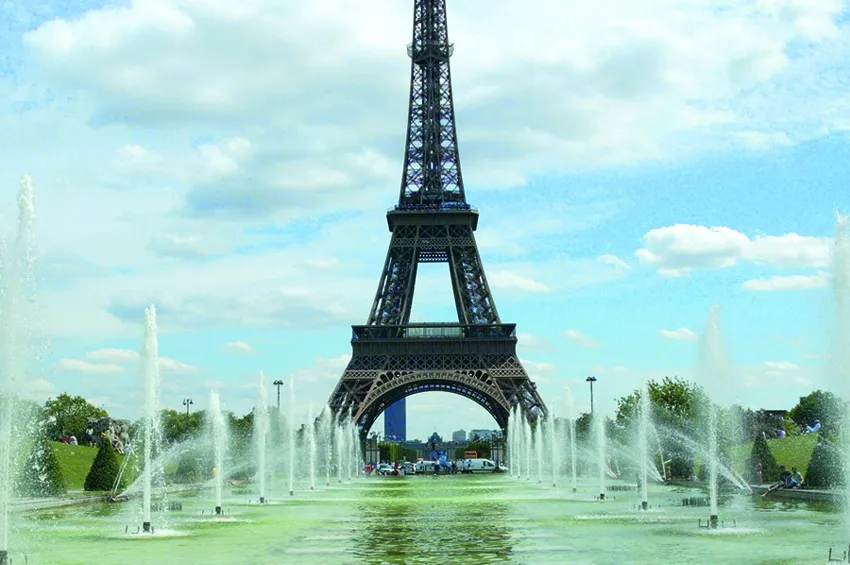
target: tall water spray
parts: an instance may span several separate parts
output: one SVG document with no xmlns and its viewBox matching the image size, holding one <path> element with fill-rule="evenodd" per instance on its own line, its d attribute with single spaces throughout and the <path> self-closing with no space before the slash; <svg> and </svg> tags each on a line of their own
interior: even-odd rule
<svg viewBox="0 0 850 565">
<path fill-rule="evenodd" d="M 310 490 L 315 490 L 316 443 L 315 424 L 313 417 L 312 405 L 311 403 L 308 407 L 307 439 L 308 452 L 309 460 Z"/>
<path fill-rule="evenodd" d="M 255 407 L 254 416 L 254 435 L 258 469 L 257 474 L 259 501 L 262 504 L 266 502 L 267 455 L 267 449 L 269 426 L 268 416 L 267 395 L 264 372 L 260 370 L 259 381 L 259 404 Z"/>
<path fill-rule="evenodd" d="M 152 305 L 144 311 L 144 341 L 141 356 L 141 370 L 145 394 L 144 454 L 143 511 L 143 532 L 151 532 L 151 510 L 153 481 L 158 474 L 154 466 L 153 456 L 154 444 L 159 442 L 158 393 L 160 376 L 158 350 L 158 334 L 155 305 Z"/>
<path fill-rule="evenodd" d="M 28 336 L 22 330 L 31 317 L 25 310 L 31 302 L 27 299 L 28 289 L 34 280 L 33 273 L 35 257 L 34 238 L 35 216 L 34 193 L 30 177 L 26 175 L 21 178 L 18 196 L 18 230 L 14 241 L 0 249 L 0 323 L 0 401 L 0 565 L 5 565 L 8 558 L 9 503 L 14 478 L 12 468 L 12 422 L 15 405 L 15 383 L 26 378 Z"/>
<path fill-rule="evenodd" d="M 345 441 L 346 437 L 343 431 L 344 424 L 342 422 L 338 422 L 335 428 L 335 442 L 337 450 L 337 460 L 338 482 L 342 483 L 344 467 L 343 462 L 343 456 L 345 452 Z"/>
<path fill-rule="evenodd" d="M 604 415 L 600 412 L 596 412 L 593 416 L 593 421 L 595 429 L 596 444 L 597 450 L 599 478 L 599 500 L 605 500 L 605 488 L 607 464 L 606 459 L 606 447 L 605 420 Z"/>
<path fill-rule="evenodd" d="M 221 407 L 218 391 L 210 390 L 210 405 L 212 437 L 215 460 L 216 473 L 214 478 L 215 498 L 215 515 L 222 515 L 223 482 L 224 480 L 224 460 L 228 442 L 228 434 L 227 427 Z"/>
<path fill-rule="evenodd" d="M 532 446 L 532 442 L 533 440 L 531 427 L 526 414 L 522 414 L 523 433 L 522 448 L 525 456 L 526 466 L 526 476 L 527 480 L 531 480 L 531 468 Z"/>
<path fill-rule="evenodd" d="M 323 424 L 325 447 L 325 470 L 326 486 L 330 486 L 330 479 L 333 457 L 333 449 L 334 439 L 333 435 L 334 425 L 334 416 L 330 407 L 326 407 L 326 410 L 323 411 Z"/>
<path fill-rule="evenodd" d="M 714 390 L 715 394 L 722 389 L 727 376 L 725 351 L 719 325 L 719 304 L 714 304 L 710 311 L 706 327 L 701 339 L 700 362 L 700 375 L 702 383 L 708 388 Z M 718 523 L 718 438 L 717 413 L 714 399 L 710 398 L 708 403 L 707 446 L 707 462 L 709 466 L 709 490 L 710 512 L 709 524 L 712 528 L 716 528 Z"/>
<path fill-rule="evenodd" d="M 569 436 L 571 463 L 572 493 L 577 491 L 576 447 L 575 430 L 574 404 L 570 388 L 566 386 L 565 397 L 569 427 Z"/>
<path fill-rule="evenodd" d="M 288 474 L 289 482 L 289 495 L 294 496 L 295 464 L 296 455 L 295 439 L 296 441 L 295 419 L 294 415 L 295 411 L 295 403 L 294 378 L 290 378 L 289 391 L 289 451 L 289 470 Z"/>
<path fill-rule="evenodd" d="M 832 279 L 835 319 L 835 333 L 833 347 L 831 373 L 835 392 L 844 400 L 850 399 L 850 217 L 836 214 L 836 226 L 832 262 Z M 845 485 L 845 543 L 850 539 L 850 438 L 850 415 L 845 411 L 841 420 L 843 444 L 842 450 Z"/>
<path fill-rule="evenodd" d="M 534 434 L 535 455 L 537 460 L 538 482 L 542 484 L 543 478 L 543 469 L 544 461 L 543 455 L 544 453 L 543 449 L 544 443 L 543 439 L 544 431 L 544 421 L 541 417 L 537 419 Z"/>
<path fill-rule="evenodd" d="M 560 468 L 560 447 L 561 443 L 558 438 L 557 427 L 554 411 L 550 411 L 548 416 L 547 427 L 549 431 L 550 448 L 552 471 L 552 486 L 557 488 L 557 479 Z"/>
<path fill-rule="evenodd" d="M 644 511 L 648 509 L 648 481 L 649 451 L 648 446 L 649 442 L 650 414 L 651 407 L 650 403 L 649 388 L 645 382 L 641 391 L 639 428 L 638 432 L 640 458 L 641 462 L 641 485 L 642 489 L 641 498 L 641 507 Z"/>
</svg>

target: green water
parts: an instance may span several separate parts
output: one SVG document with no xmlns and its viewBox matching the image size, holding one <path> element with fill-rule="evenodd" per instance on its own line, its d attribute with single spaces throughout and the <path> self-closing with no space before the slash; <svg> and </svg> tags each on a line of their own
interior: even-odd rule
<svg viewBox="0 0 850 565">
<path fill-rule="evenodd" d="M 828 547 L 843 545 L 840 513 L 827 507 L 799 502 L 765 501 L 758 497 L 732 497 L 721 508 L 721 519 L 730 526 L 713 531 L 697 528 L 697 520 L 706 518 L 709 509 L 677 506 L 683 497 L 700 495 L 697 491 L 658 486 L 650 490 L 652 508 L 647 512 L 636 511 L 637 493 L 611 492 L 603 503 L 592 499 L 597 489 L 586 485 L 577 494 L 497 475 L 388 478 L 369 477 L 276 499 L 264 506 L 249 503 L 250 494 L 232 494 L 225 503 L 226 517 L 210 518 L 211 491 L 170 497 L 183 503 L 183 511 L 154 515 L 155 536 L 133 535 L 141 521 L 138 500 L 122 504 L 100 504 L 18 514 L 13 539 L 15 565 L 23 564 L 23 552 L 31 565 L 122 563 L 137 565 L 193 564 L 463 564 L 515 563 L 526 564 L 652 564 L 656 563 L 731 564 L 824 564 Z"/>
</svg>

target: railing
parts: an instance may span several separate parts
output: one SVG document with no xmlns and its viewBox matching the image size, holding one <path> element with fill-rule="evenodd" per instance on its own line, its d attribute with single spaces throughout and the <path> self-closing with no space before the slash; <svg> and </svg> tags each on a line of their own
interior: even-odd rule
<svg viewBox="0 0 850 565">
<path fill-rule="evenodd" d="M 400 211 L 404 212 L 408 211 L 412 212 L 423 211 L 442 211 L 449 210 L 472 211 L 478 211 L 470 205 L 464 202 L 444 202 L 437 204 L 400 204 L 392 208 L 388 209 L 388 211 Z"/>
<path fill-rule="evenodd" d="M 408 44 L 407 48 L 408 56 L 412 58 L 416 59 L 424 55 L 436 55 L 440 58 L 447 58 L 453 56 L 454 45 L 445 43 L 439 40 L 424 40 L 418 45 L 415 43 Z"/>
<path fill-rule="evenodd" d="M 443 339 L 508 339 L 516 337 L 516 324 L 490 324 L 486 325 L 442 324 L 424 324 L 392 325 L 352 326 L 352 341 L 375 340 Z"/>
</svg>

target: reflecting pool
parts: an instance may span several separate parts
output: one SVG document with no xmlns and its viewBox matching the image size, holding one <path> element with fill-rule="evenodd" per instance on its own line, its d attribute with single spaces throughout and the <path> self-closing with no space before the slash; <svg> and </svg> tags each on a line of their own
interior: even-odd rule
<svg viewBox="0 0 850 565">
<path fill-rule="evenodd" d="M 708 507 L 681 506 L 684 497 L 702 496 L 697 490 L 657 485 L 649 490 L 650 510 L 640 511 L 638 492 L 611 491 L 604 502 L 594 500 L 595 490 L 589 483 L 573 493 L 568 489 L 559 490 L 503 475 L 368 477 L 275 499 L 265 506 L 248 501 L 256 496 L 244 490 L 226 490 L 223 517 L 209 516 L 215 502 L 212 490 L 170 495 L 169 500 L 182 502 L 182 511 L 153 514 L 154 536 L 136 535 L 142 517 L 138 498 L 122 504 L 99 504 L 19 513 L 12 539 L 15 563 L 23 563 L 24 552 L 30 565 L 57 564 L 128 563 L 138 565 L 191 564 L 437 564 L 532 563 L 585 564 L 672 563 L 725 564 L 824 564 L 828 546 L 840 547 L 841 514 L 827 505 L 736 496 L 721 500 L 720 516 L 725 526 L 715 530 L 698 528 L 698 520 L 708 518 Z"/>
</svg>

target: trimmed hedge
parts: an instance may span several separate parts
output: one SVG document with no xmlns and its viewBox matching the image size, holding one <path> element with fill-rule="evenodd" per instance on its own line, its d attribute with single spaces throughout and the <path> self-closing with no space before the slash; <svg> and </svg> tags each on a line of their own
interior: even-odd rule
<svg viewBox="0 0 850 565">
<path fill-rule="evenodd" d="M 762 482 L 771 482 L 778 481 L 780 477 L 778 464 L 774 456 L 770 450 L 766 438 L 762 433 L 758 433 L 753 444 L 750 455 L 746 463 L 745 476 L 751 483 L 758 480 L 756 469 L 759 460 L 762 464 Z"/>
<path fill-rule="evenodd" d="M 85 481 L 84 488 L 87 491 L 111 491 L 120 470 L 120 467 L 116 453 L 108 442 L 104 442 L 99 449 L 90 469 Z M 118 488 L 123 488 L 123 480 L 122 483 Z"/>
<path fill-rule="evenodd" d="M 45 435 L 39 434 L 35 441 L 31 451 L 25 462 L 23 470 L 16 484 L 16 491 L 20 496 L 41 497 L 59 496 L 67 493 L 67 487 L 59 465 L 58 460 Z"/>
</svg>

